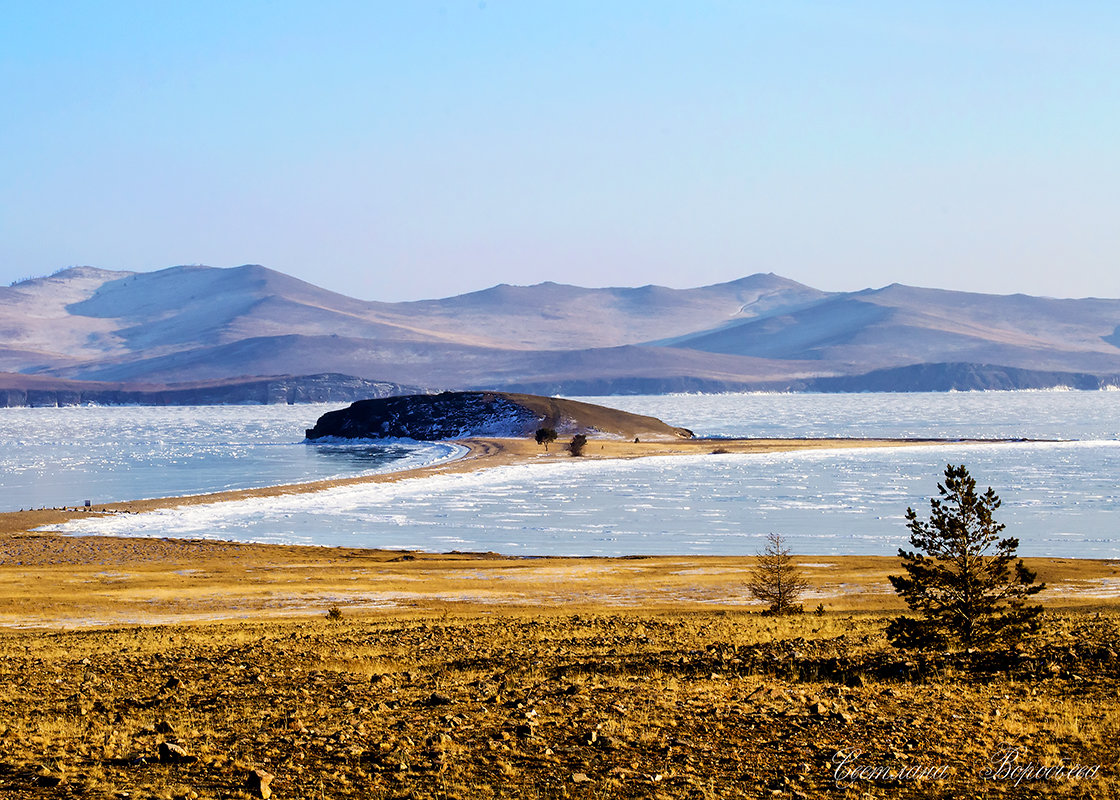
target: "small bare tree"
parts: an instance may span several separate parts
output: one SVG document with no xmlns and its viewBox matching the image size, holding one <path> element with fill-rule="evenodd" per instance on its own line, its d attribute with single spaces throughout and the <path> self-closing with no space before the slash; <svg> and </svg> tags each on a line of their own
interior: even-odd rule
<svg viewBox="0 0 1120 800">
<path fill-rule="evenodd" d="M 801 606 L 796 604 L 797 599 L 809 586 L 802 573 L 797 569 L 781 535 L 772 533 L 767 536 L 767 544 L 765 549 L 757 555 L 756 564 L 749 579 L 748 588 L 755 598 L 769 604 L 769 613 L 776 614 L 798 613 L 802 610 Z"/>
</svg>

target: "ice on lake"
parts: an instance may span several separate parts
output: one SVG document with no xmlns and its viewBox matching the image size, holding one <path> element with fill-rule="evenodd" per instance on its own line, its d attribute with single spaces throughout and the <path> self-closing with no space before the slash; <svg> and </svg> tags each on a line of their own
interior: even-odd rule
<svg viewBox="0 0 1120 800">
<path fill-rule="evenodd" d="M 65 531 L 133 536 L 179 536 L 446 551 L 454 549 L 528 555 L 747 554 L 759 551 L 768 532 L 782 533 L 796 552 L 816 555 L 893 554 L 908 542 L 903 516 L 908 505 L 924 514 L 947 462 L 966 464 L 983 488 L 991 484 L 1004 501 L 997 518 L 1021 541 L 1021 555 L 1120 558 L 1120 424 L 1120 392 L 1016 392 L 906 395 L 732 395 L 588 398 L 592 401 L 654 415 L 707 436 L 835 436 L 1068 439 L 1061 442 L 969 443 L 884 449 L 845 449 L 788 453 L 654 457 L 629 461 L 578 460 L 499 467 L 479 472 L 342 488 L 325 492 L 92 519 L 66 526 Z M 301 466 L 308 459 L 356 470 L 362 465 L 311 451 L 292 434 L 274 445 Z M 157 459 L 147 485 L 160 495 Z M 261 407 L 238 410 L 249 420 Z M 206 444 L 222 455 L 224 444 Z"/>
</svg>

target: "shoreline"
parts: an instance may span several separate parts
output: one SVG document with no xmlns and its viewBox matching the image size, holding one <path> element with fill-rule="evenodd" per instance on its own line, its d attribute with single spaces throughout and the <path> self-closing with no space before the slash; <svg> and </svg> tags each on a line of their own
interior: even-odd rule
<svg viewBox="0 0 1120 800">
<path fill-rule="evenodd" d="M 559 441 L 546 453 L 531 440 L 475 439 L 459 442 L 469 449 L 460 458 L 392 473 L 224 492 L 97 505 L 91 511 L 54 509 L 0 514 L 0 628 L 60 629 L 299 618 L 324 615 L 333 605 L 359 615 L 396 616 L 430 613 L 489 614 L 531 610 L 548 615 L 581 609 L 609 613 L 648 611 L 710 612 L 721 608 L 741 612 L 757 610 L 744 585 L 755 556 L 638 555 L 614 557 L 536 557 L 456 552 L 443 553 L 154 537 L 117 537 L 32 531 L 32 527 L 88 517 L 93 513 L 137 513 L 162 508 L 321 491 L 339 486 L 392 482 L 433 475 L 473 471 L 506 464 L 549 463 L 572 458 Z M 901 607 L 886 578 L 900 569 L 897 556 L 797 555 L 813 588 L 804 599 L 807 612 L 820 603 L 836 611 L 893 611 Z M 962 443 L 956 440 L 787 439 L 717 440 L 640 441 L 591 440 L 583 457 L 588 460 L 713 453 L 759 453 L 813 449 L 924 446 Z M 1023 560 L 1051 586 L 1041 600 L 1050 607 L 1107 607 L 1120 598 L 1120 559 L 1028 558 Z"/>
</svg>

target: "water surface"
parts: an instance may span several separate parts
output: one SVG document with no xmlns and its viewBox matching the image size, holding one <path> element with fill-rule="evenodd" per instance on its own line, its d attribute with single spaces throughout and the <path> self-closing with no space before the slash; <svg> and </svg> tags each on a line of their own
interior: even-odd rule
<svg viewBox="0 0 1120 800">
<path fill-rule="evenodd" d="M 417 466 L 450 456 L 456 449 L 446 444 L 388 443 L 304 443 L 304 431 L 322 414 L 338 405 L 250 406 L 0 408 L 0 511 L 46 506 L 79 505 L 86 499 L 98 503 L 231 490 L 374 473 Z"/>
<path fill-rule="evenodd" d="M 1012 393 L 895 395 L 737 395 L 585 398 L 593 401 L 656 416 L 708 436 L 836 436 L 1056 439 L 1071 441 L 976 444 L 759 454 L 658 457 L 626 461 L 575 460 L 501 467 L 470 474 L 439 476 L 260 501 L 246 501 L 75 523 L 66 530 L 131 535 L 167 535 L 446 551 L 454 549 L 529 555 L 754 554 L 770 531 L 784 535 L 798 553 L 893 555 L 907 540 L 903 513 L 911 505 L 924 515 L 946 463 L 965 463 L 983 487 L 992 486 L 1004 501 L 997 518 L 1021 541 L 1021 555 L 1120 558 L 1120 392 L 1016 392 Z"/>
</svg>

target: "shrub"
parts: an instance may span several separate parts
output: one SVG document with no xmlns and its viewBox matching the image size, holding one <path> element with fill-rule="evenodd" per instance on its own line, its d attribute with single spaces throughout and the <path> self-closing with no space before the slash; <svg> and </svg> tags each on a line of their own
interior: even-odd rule
<svg viewBox="0 0 1120 800">
<path fill-rule="evenodd" d="M 554 428 L 542 427 L 537 430 L 535 434 L 535 440 L 538 445 L 544 445 L 547 453 L 548 450 L 548 445 L 557 439 L 557 433 Z"/>
</svg>

